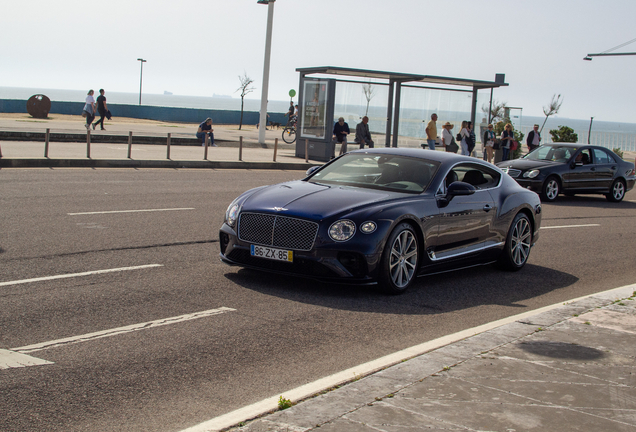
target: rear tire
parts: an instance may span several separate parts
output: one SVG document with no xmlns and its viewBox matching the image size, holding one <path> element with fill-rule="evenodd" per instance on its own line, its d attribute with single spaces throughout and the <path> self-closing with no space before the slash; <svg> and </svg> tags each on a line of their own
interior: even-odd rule
<svg viewBox="0 0 636 432">
<path fill-rule="evenodd" d="M 400 294 L 405 292 L 415 279 L 417 274 L 419 259 L 419 247 L 417 234 L 409 223 L 401 223 L 391 233 L 385 246 L 381 262 L 380 277 L 380 282 L 381 288 L 385 293 L 392 294 Z"/>
<path fill-rule="evenodd" d="M 498 264 L 503 268 L 508 270 L 517 271 L 521 269 L 526 263 L 529 257 L 532 241 L 532 226 L 529 217 L 524 213 L 518 213 L 515 217 L 509 229 L 504 249 L 499 259 Z"/>
<path fill-rule="evenodd" d="M 544 201 L 551 202 L 555 200 L 560 192 L 561 186 L 558 178 L 554 176 L 549 176 L 544 183 L 541 196 Z"/>
<path fill-rule="evenodd" d="M 606 195 L 607 200 L 611 202 L 618 202 L 622 201 L 625 195 L 626 187 L 624 181 L 620 179 L 616 179 L 612 184 L 610 189 L 610 193 Z"/>
</svg>

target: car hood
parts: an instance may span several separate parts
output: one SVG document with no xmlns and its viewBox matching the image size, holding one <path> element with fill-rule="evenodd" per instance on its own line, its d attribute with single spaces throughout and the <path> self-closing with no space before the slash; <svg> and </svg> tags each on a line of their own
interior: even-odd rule
<svg viewBox="0 0 636 432">
<path fill-rule="evenodd" d="M 548 161 L 541 161 L 525 159 L 516 159 L 516 160 L 501 162 L 496 165 L 500 168 L 512 168 L 522 170 L 535 169 L 547 166 L 554 166 L 556 162 Z"/>
<path fill-rule="evenodd" d="M 296 216 L 319 220 L 364 206 L 391 198 L 399 193 L 352 187 L 319 184 L 302 181 L 295 181 L 270 186 L 260 189 L 246 199 L 242 205 L 242 211 L 277 212 L 282 215 Z"/>
</svg>

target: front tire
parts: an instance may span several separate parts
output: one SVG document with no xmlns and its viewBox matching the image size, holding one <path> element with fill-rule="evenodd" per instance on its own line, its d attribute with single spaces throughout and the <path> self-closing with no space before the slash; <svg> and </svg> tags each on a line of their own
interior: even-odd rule
<svg viewBox="0 0 636 432">
<path fill-rule="evenodd" d="M 419 247 L 417 234 L 409 223 L 400 223 L 392 232 L 389 237 L 384 250 L 381 263 L 380 281 L 381 287 L 386 293 L 393 294 L 400 294 L 406 291 L 416 278 L 419 259 Z"/>
<path fill-rule="evenodd" d="M 607 200 L 611 202 L 618 202 L 622 201 L 625 195 L 626 188 L 625 183 L 620 179 L 616 179 L 613 183 L 610 189 L 610 193 L 606 195 Z"/>
<path fill-rule="evenodd" d="M 561 186 L 559 181 L 557 177 L 553 176 L 548 177 L 544 183 L 541 196 L 544 201 L 551 202 L 555 200 L 560 192 Z"/>
<path fill-rule="evenodd" d="M 518 213 L 515 217 L 509 229 L 504 249 L 499 259 L 500 266 L 508 270 L 517 271 L 521 269 L 526 263 L 529 257 L 532 241 L 532 226 L 529 217 L 524 213 Z"/>
</svg>

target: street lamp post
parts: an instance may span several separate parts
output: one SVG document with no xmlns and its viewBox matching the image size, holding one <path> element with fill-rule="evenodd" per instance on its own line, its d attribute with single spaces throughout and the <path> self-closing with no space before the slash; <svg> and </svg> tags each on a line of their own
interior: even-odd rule
<svg viewBox="0 0 636 432">
<path fill-rule="evenodd" d="M 258 0 L 257 4 L 264 4 L 268 5 L 268 14 L 265 51 L 264 61 L 263 78 L 260 113 L 259 132 L 259 136 L 258 140 L 260 144 L 265 144 L 265 133 L 267 125 L 267 112 L 268 90 L 269 75 L 271 51 L 271 44 L 273 21 L 274 4 L 275 0 Z"/>
<path fill-rule="evenodd" d="M 145 63 L 147 61 L 141 58 L 136 59 L 141 62 L 140 82 L 139 105 L 141 105 L 142 83 L 143 69 L 143 63 Z"/>
</svg>

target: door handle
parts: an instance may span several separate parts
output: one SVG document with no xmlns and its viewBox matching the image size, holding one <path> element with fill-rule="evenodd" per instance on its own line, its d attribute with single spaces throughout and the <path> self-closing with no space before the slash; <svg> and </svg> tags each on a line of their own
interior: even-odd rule
<svg viewBox="0 0 636 432">
<path fill-rule="evenodd" d="M 593 167 L 592 166 L 591 171 L 595 171 L 595 168 Z"/>
<path fill-rule="evenodd" d="M 486 204 L 483 208 L 483 209 L 485 212 L 489 212 L 492 208 L 489 204 Z"/>
</svg>

